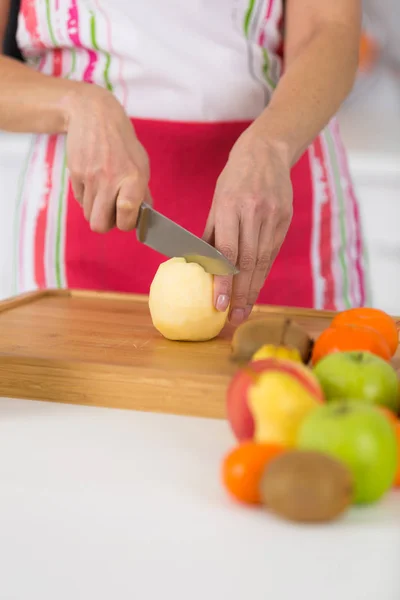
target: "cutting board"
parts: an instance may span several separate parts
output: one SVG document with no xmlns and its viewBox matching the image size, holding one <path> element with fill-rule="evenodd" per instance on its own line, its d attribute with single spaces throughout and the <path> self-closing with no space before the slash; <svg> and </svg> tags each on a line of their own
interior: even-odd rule
<svg viewBox="0 0 400 600">
<path fill-rule="evenodd" d="M 230 362 L 230 343 L 233 332 L 229 325 L 216 340 L 201 343 L 173 342 L 164 339 L 152 326 L 146 296 L 63 290 L 35 292 L 0 302 L 0 396 L 44 400 L 67 403 L 189 415 L 213 418 L 225 418 L 225 390 L 236 367 Z M 252 317 L 256 319 L 270 313 L 290 315 L 314 337 L 329 325 L 334 313 L 310 310 L 261 306 L 256 308 Z M 396 358 L 396 367 L 400 367 L 400 353 Z"/>
</svg>

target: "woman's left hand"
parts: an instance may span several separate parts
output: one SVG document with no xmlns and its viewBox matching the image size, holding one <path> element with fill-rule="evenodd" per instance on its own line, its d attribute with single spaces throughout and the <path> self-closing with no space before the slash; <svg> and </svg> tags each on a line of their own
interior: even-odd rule
<svg viewBox="0 0 400 600">
<path fill-rule="evenodd" d="M 230 302 L 230 320 L 233 325 L 238 325 L 248 318 L 275 259 L 286 236 L 292 217 L 292 190 L 289 161 L 283 149 L 261 138 L 252 125 L 238 140 L 232 150 L 228 161 L 218 180 L 210 212 L 204 234 L 204 239 L 213 244 L 229 260 L 241 270 L 236 277 L 215 277 L 214 302 L 217 310 L 226 310 Z"/>
</svg>

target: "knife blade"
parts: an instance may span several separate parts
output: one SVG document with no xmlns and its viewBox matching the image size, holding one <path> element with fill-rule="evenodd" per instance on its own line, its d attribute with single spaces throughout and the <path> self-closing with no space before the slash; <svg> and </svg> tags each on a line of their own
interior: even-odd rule
<svg viewBox="0 0 400 600">
<path fill-rule="evenodd" d="M 168 257 L 183 257 L 188 262 L 194 262 L 199 264 L 210 274 L 223 276 L 234 275 L 239 272 L 237 268 L 227 260 L 221 252 L 203 240 L 155 210 L 144 202 L 140 208 L 136 228 L 136 234 L 139 242 Z"/>
</svg>

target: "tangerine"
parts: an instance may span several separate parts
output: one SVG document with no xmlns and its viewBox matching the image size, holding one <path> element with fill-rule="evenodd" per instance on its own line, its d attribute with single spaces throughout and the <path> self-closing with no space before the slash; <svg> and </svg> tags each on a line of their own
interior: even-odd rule
<svg viewBox="0 0 400 600">
<path fill-rule="evenodd" d="M 380 309 L 365 307 L 349 309 L 337 314 L 331 323 L 331 327 L 346 325 L 366 326 L 376 330 L 384 337 L 389 347 L 392 357 L 395 354 L 399 343 L 399 337 L 398 326 L 392 317 Z"/>
<path fill-rule="evenodd" d="M 312 364 L 314 365 L 325 356 L 333 352 L 360 351 L 366 351 L 379 356 L 389 362 L 391 358 L 391 352 L 388 344 L 385 338 L 377 331 L 371 327 L 348 324 L 342 324 L 334 326 L 332 324 L 329 328 L 322 332 L 315 342 L 312 354 Z"/>
<path fill-rule="evenodd" d="M 285 448 L 274 444 L 260 444 L 251 441 L 247 441 L 240 444 L 227 454 L 222 463 L 222 478 L 224 486 L 235 499 L 243 503 L 250 504 L 260 504 L 261 502 L 259 487 L 261 478 L 266 466 L 271 460 L 285 451 Z"/>
</svg>

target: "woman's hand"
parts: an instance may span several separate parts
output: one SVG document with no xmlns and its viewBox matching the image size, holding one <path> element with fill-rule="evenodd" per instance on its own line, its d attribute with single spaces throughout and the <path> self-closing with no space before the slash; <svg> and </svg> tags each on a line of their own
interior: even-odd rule
<svg viewBox="0 0 400 600">
<path fill-rule="evenodd" d="M 290 165 L 283 149 L 262 139 L 252 125 L 239 139 L 233 148 L 228 161 L 218 180 L 210 213 L 204 235 L 205 239 L 215 245 L 231 262 L 239 267 L 240 273 L 232 279 L 228 277 L 215 277 L 215 305 L 218 310 L 225 310 L 230 302 L 230 321 L 237 326 L 248 317 L 285 238 L 292 218 L 292 189 L 290 177 Z"/>
<path fill-rule="evenodd" d="M 79 93 L 67 99 L 68 107 L 67 140 L 67 159 L 74 195 L 83 208 L 84 215 L 93 231 L 103 233 L 115 227 L 127 231 L 135 228 L 139 209 L 143 201 L 151 202 L 148 188 L 149 174 L 149 163 L 147 153 L 136 137 L 134 129 L 122 106 L 112 94 L 105 90 L 96 86 L 84 84 Z"/>
</svg>

